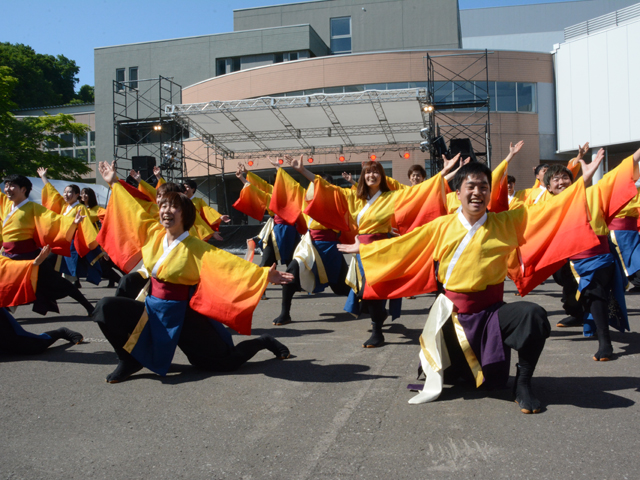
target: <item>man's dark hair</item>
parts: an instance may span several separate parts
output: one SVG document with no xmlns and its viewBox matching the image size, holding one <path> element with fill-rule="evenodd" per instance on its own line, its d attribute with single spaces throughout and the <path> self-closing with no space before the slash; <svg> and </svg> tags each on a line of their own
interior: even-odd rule
<svg viewBox="0 0 640 480">
<path fill-rule="evenodd" d="M 322 178 L 326 181 L 331 184 L 335 184 L 334 180 L 332 175 L 325 173 L 323 173 L 319 175 Z"/>
<path fill-rule="evenodd" d="M 159 204 L 161 206 L 166 203 L 181 210 L 184 230 L 187 231 L 192 227 L 195 222 L 197 212 L 193 203 L 185 194 L 178 192 L 167 192 L 163 197 Z"/>
<path fill-rule="evenodd" d="M 426 171 L 423 166 L 422 166 L 418 164 L 413 164 L 409 169 L 407 174 L 409 178 L 410 178 L 413 172 L 418 172 L 422 177 L 426 179 Z"/>
<path fill-rule="evenodd" d="M 452 189 L 459 190 L 464 180 L 470 175 L 479 176 L 484 174 L 487 178 L 489 184 L 489 188 L 491 189 L 492 173 L 489 167 L 487 167 L 484 163 L 473 161 L 462 166 L 454 176 Z"/>
<path fill-rule="evenodd" d="M 507 177 L 508 183 L 514 183 L 515 185 L 516 181 L 516 178 L 513 176 L 512 175 L 508 175 L 508 179 Z"/>
<path fill-rule="evenodd" d="M 183 186 L 172 182 L 168 182 L 166 183 L 161 185 L 157 188 L 156 192 L 160 195 L 164 195 L 170 192 L 173 192 L 184 193 L 185 191 Z"/>
<path fill-rule="evenodd" d="M 197 183 L 195 180 L 189 179 L 187 179 L 183 181 L 183 184 L 188 186 L 195 191 L 197 191 Z"/>
<path fill-rule="evenodd" d="M 537 166 L 536 166 L 534 170 L 535 177 L 536 176 L 537 176 L 542 169 L 545 168 L 549 168 L 549 165 L 547 164 L 541 164 Z"/>
<path fill-rule="evenodd" d="M 560 173 L 567 174 L 573 184 L 574 178 L 572 172 L 566 167 L 563 165 L 557 164 L 549 167 L 544 176 L 543 182 L 546 187 L 549 187 L 551 178 L 556 175 Z"/>
<path fill-rule="evenodd" d="M 23 187 L 26 188 L 26 196 L 28 197 L 32 188 L 32 184 L 30 180 L 26 176 L 15 174 L 11 174 L 4 178 L 4 182 L 13 184 L 21 188 Z"/>
</svg>

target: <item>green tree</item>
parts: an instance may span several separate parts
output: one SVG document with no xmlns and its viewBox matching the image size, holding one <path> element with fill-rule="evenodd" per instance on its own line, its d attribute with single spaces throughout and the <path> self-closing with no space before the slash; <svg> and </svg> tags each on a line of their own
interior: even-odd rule
<svg viewBox="0 0 640 480">
<path fill-rule="evenodd" d="M 0 179 L 11 173 L 33 176 L 37 175 L 36 169 L 41 166 L 49 169 L 49 175 L 53 178 L 78 180 L 82 174 L 88 173 L 91 169 L 80 159 L 59 156 L 42 150 L 46 146 L 59 145 L 70 146 L 59 137 L 63 134 L 85 135 L 90 127 L 83 124 L 76 123 L 72 115 L 60 114 L 53 116 L 28 117 L 19 120 L 10 111 L 16 108 L 15 102 L 11 100 L 14 89 L 19 86 L 19 80 L 11 75 L 11 69 L 0 66 Z"/>
<path fill-rule="evenodd" d="M 18 83 L 13 91 L 11 99 L 16 103 L 18 108 L 40 107 L 67 104 L 76 97 L 75 86 L 78 80 L 79 67 L 71 60 L 62 55 L 55 56 L 36 53 L 31 47 L 23 44 L 13 44 L 6 42 L 0 44 L 0 66 L 5 66 L 11 68 L 14 77 L 18 79 Z"/>
<path fill-rule="evenodd" d="M 75 97 L 69 104 L 76 104 L 93 103 L 95 102 L 94 93 L 94 87 L 89 85 L 85 84 L 79 90 Z"/>
</svg>

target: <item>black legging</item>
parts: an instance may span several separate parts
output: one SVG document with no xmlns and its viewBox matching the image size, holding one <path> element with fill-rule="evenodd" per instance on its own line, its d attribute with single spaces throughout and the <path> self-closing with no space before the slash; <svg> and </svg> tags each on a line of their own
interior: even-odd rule
<svg viewBox="0 0 640 480">
<path fill-rule="evenodd" d="M 267 344 L 263 338 L 252 339 L 241 342 L 235 346 L 231 346 L 225 342 L 217 331 L 210 323 L 209 319 L 188 307 L 177 346 L 185 353 L 191 365 L 207 370 L 221 372 L 227 372 L 235 370 L 261 350 L 267 348 Z M 122 297 L 105 297 L 98 302 L 93 317 L 107 339 L 114 349 L 119 359 L 128 362 L 135 361 L 131 355 L 123 348 L 138 322 L 145 308 L 145 303 Z"/>
<path fill-rule="evenodd" d="M 9 320 L 8 314 L 4 308 L 0 308 L 0 353 L 30 355 L 42 353 L 44 351 L 56 341 L 62 337 L 61 330 L 57 330 L 45 332 L 45 334 L 29 336 L 18 335 Z"/>
<path fill-rule="evenodd" d="M 546 340 L 550 334 L 550 327 L 546 311 L 537 304 L 522 301 L 506 304 L 499 308 L 498 315 L 503 344 L 507 347 L 517 351 L 519 355 L 518 363 L 534 371 Z M 454 379 L 460 376 L 469 380 L 474 380 L 457 338 L 451 318 L 443 327 L 443 333 L 451 362 L 451 366 L 446 373 L 449 378 Z M 504 365 L 499 365 L 483 367 L 483 372 L 488 386 L 502 386 L 508 379 L 508 373 L 509 365 L 507 361 Z"/>
</svg>

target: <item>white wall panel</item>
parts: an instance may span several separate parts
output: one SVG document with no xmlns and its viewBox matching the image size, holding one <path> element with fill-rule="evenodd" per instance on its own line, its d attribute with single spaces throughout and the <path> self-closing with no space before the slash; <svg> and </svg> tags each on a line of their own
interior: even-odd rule
<svg viewBox="0 0 640 480">
<path fill-rule="evenodd" d="M 576 151 L 577 145 L 589 140 L 593 146 L 599 147 L 640 141 L 640 64 L 640 21 L 636 21 L 601 32 L 561 44 L 555 54 L 556 91 L 558 128 L 558 152 Z"/>
</svg>

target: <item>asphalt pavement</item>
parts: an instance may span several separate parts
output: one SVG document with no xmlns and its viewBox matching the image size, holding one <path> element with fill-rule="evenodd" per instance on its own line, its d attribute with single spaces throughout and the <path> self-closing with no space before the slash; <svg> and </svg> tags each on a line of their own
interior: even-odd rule
<svg viewBox="0 0 640 480">
<path fill-rule="evenodd" d="M 598 341 L 582 337 L 580 328 L 558 328 L 554 325 L 563 317 L 559 287 L 549 280 L 525 299 L 542 305 L 549 313 L 552 329 L 532 384 L 545 409 L 538 415 L 523 415 L 512 400 L 510 389 L 486 391 L 464 386 L 446 386 L 441 398 L 431 404 L 409 405 L 408 384 L 417 383 L 419 336 L 434 295 L 403 300 L 403 317 L 384 326 L 386 345 L 376 349 L 363 349 L 362 344 L 368 337 L 369 317 L 356 319 L 342 310 L 345 300 L 330 293 L 294 296 L 291 325 L 276 327 L 271 324 L 280 311 L 281 287 L 269 286 L 253 317 L 253 334 L 272 333 L 290 348 L 293 358 L 281 361 L 265 350 L 232 374 L 213 374 L 192 368 L 181 351 L 176 352 L 171 372 L 163 378 L 145 369 L 122 384 L 108 385 L 104 379 L 116 366 L 116 357 L 97 325 L 84 315 L 84 309 L 70 299 L 59 301 L 61 314 L 36 315 L 25 305 L 14 314 L 25 329 L 38 333 L 64 326 L 82 332 L 86 343 L 72 346 L 60 340 L 40 356 L 0 356 L 0 479 L 285 479 L 561 479 L 640 479 L 640 433 L 640 294 L 627 293 L 632 333 L 611 333 L 617 358 L 610 362 L 593 362 Z M 115 290 L 83 283 L 82 292 L 93 302 Z M 507 281 L 505 301 L 521 301 Z"/>
</svg>

